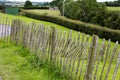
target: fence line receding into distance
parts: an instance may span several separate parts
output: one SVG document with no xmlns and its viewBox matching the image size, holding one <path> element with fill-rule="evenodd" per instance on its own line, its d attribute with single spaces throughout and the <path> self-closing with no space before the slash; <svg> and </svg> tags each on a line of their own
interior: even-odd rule
<svg viewBox="0 0 120 80">
<path fill-rule="evenodd" d="M 14 42 L 18 45 L 22 45 L 25 47 L 30 49 L 30 51 L 34 52 L 41 60 L 46 61 L 51 61 L 55 66 L 59 66 L 62 74 L 63 72 L 69 80 L 115 80 L 120 79 L 120 75 L 119 77 L 120 71 L 119 65 L 120 63 L 120 54 L 118 41 L 113 47 L 113 44 L 111 44 L 110 39 L 107 44 L 104 38 L 102 41 L 97 40 L 99 39 L 98 36 L 93 35 L 92 38 L 88 35 L 87 36 L 83 33 L 78 32 L 74 32 L 71 30 L 68 32 L 59 30 L 53 27 L 45 27 L 44 25 L 33 23 L 27 24 L 17 19 L 16 19 L 12 21 L 6 20 L 8 19 L 3 20 L 3 18 L 1 18 L 0 25 L 0 38 L 5 40 L 4 41 Z"/>
</svg>

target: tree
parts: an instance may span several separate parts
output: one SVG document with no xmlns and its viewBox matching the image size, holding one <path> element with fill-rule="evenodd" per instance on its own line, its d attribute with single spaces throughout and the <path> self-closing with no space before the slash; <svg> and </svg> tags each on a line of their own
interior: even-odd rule
<svg viewBox="0 0 120 80">
<path fill-rule="evenodd" d="M 50 1 L 50 6 L 55 7 L 53 6 L 57 6 L 57 2 L 54 0 L 51 2 Z"/>
<path fill-rule="evenodd" d="M 55 6 L 59 7 L 59 10 L 61 8 L 63 0 L 53 0 L 50 4 L 52 7 Z"/>
<path fill-rule="evenodd" d="M 120 3 L 120 0 L 117 1 Z"/>
<path fill-rule="evenodd" d="M 116 0 L 118 1 L 108 2 L 106 2 L 107 7 L 108 6 L 113 6 L 111 7 L 116 6 L 120 6 L 120 0 Z"/>
<path fill-rule="evenodd" d="M 28 7 L 32 6 L 32 2 L 28 0 L 25 2 L 25 3 L 24 7 Z"/>
<path fill-rule="evenodd" d="M 46 2 L 41 5 L 46 7 L 47 5 L 48 7 L 50 3 L 48 2 Z"/>
<path fill-rule="evenodd" d="M 101 4 L 102 3 L 97 3 L 97 1 L 95 0 L 80 0 L 74 1 L 70 0 L 72 1 L 64 2 L 66 3 L 65 8 L 65 16 L 73 19 L 81 20 L 87 22 L 91 20 L 91 18 L 98 14 L 106 9 L 105 5 Z"/>
<path fill-rule="evenodd" d="M 80 10 L 78 3 L 73 1 L 67 2 L 69 3 L 65 2 L 66 3 L 65 5 L 65 16 L 66 16 L 73 19 L 78 19 L 76 17 L 76 13 L 79 9 Z M 62 12 L 62 11 L 61 10 L 61 12 Z"/>
<path fill-rule="evenodd" d="M 57 6 L 61 11 L 63 7 L 63 1 L 65 1 L 65 4 L 74 0 L 53 0 L 50 4 L 50 6 L 54 7 Z"/>
<path fill-rule="evenodd" d="M 0 6 L 0 10 L 4 10 L 5 8 L 5 6 L 1 5 Z"/>
</svg>

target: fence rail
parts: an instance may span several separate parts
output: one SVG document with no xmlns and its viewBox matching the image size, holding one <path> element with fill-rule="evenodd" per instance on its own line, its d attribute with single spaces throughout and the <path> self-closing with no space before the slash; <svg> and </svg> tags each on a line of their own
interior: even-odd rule
<svg viewBox="0 0 120 80">
<path fill-rule="evenodd" d="M 78 32 L 74 32 L 71 30 L 68 32 L 62 31 L 57 29 L 53 27 L 46 27 L 43 25 L 39 25 L 33 22 L 34 23 L 27 24 L 21 21 L 21 20 L 16 19 L 12 21 L 11 26 L 8 31 L 8 26 L 4 26 L 4 28 L 3 29 L 3 24 L 0 25 L 1 32 L 2 30 L 2 34 L 0 34 L 1 37 L 2 35 L 1 39 L 5 39 L 3 40 L 8 41 L 18 44 L 16 45 L 22 45 L 25 47 L 30 49 L 30 51 L 36 53 L 37 57 L 38 55 L 40 59 L 44 61 L 51 61 L 55 66 L 59 66 L 62 74 L 63 73 L 67 75 L 68 80 L 120 80 L 120 67 L 119 69 L 120 61 L 120 54 L 118 41 L 113 47 L 109 39 L 108 43 L 105 42 L 105 39 L 101 42 L 98 41 L 99 37 L 94 35 L 93 34 L 92 39 L 88 34 L 87 36 L 83 33 Z M 9 23 L 9 20 L 5 22 L 6 24 Z M 9 36 L 4 36 L 4 35 L 8 35 Z M 9 35 L 8 33 L 9 30 Z"/>
</svg>

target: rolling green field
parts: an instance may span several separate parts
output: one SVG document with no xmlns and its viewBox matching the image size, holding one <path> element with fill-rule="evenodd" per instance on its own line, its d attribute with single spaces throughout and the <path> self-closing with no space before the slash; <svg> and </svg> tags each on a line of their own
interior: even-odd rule
<svg viewBox="0 0 120 80">
<path fill-rule="evenodd" d="M 0 16 L 5 17 L 7 17 L 8 18 L 10 22 L 14 19 L 19 19 L 27 23 L 27 24 L 33 22 L 37 23 L 38 24 L 42 24 L 47 27 L 49 26 L 53 26 L 59 30 L 64 31 L 67 33 L 71 30 L 65 27 L 54 23 L 43 21 L 30 18 L 22 16 L 17 16 L 11 15 L 0 13 Z M 114 47 L 115 43 L 116 42 L 111 42 L 112 47 Z M 99 37 L 99 42 L 102 43 L 103 39 L 100 39 Z M 72 36 L 73 34 L 74 36 L 74 33 L 78 32 L 73 30 Z M 90 36 L 90 41 L 92 38 L 92 36 Z M 105 42 L 108 43 L 107 39 Z M 87 35 L 88 34 L 84 35 L 87 36 Z M 76 36 L 78 35 L 77 33 Z M 48 11 L 49 13 L 49 10 Z M 81 35 L 81 37 L 82 37 L 82 36 Z M 120 45 L 119 44 L 119 46 L 120 46 Z"/>
<path fill-rule="evenodd" d="M 36 22 L 34 23 L 40 24 L 44 24 L 46 26 L 53 26 L 61 30 L 69 31 L 67 30 L 70 30 L 66 28 L 60 25 L 59 25 L 49 22 L 37 20 L 30 18 L 29 18 L 22 16 L 17 16 L 6 14 L 0 13 L 0 17 L 7 17 L 8 18 L 10 22 L 14 19 L 19 19 L 27 23 Z"/>
<path fill-rule="evenodd" d="M 68 33 L 69 32 L 69 29 L 65 28 L 62 26 L 53 23 L 50 23 L 50 22 L 40 21 L 40 20 L 31 19 L 31 18 L 23 17 L 23 16 L 13 16 L 13 15 L 5 15 L 5 14 L 0 13 L 1 16 L 3 16 L 3 17 L 8 17 L 10 19 L 10 22 L 14 18 L 14 19 L 17 18 L 17 19 L 20 19 L 26 22 L 26 23 L 35 22 L 39 24 L 44 24 L 47 27 L 47 26 L 55 26 L 57 29 L 60 29 L 60 30 L 65 31 Z M 115 43 L 113 42 L 111 43 L 111 47 L 114 47 Z M 102 39 L 99 39 L 99 42 L 102 43 Z M 118 76 L 120 74 L 120 69 L 119 70 Z M 76 31 L 73 31 L 73 35 Z M 43 80 L 49 80 L 49 79 L 43 79 Z M 119 79 L 119 77 L 117 77 L 117 80 Z M 107 43 L 108 41 L 107 40 L 105 42 Z M 25 79 L 25 80 L 29 80 L 29 79 Z M 90 38 L 93 38 L 90 36 Z M 31 79 L 31 80 L 34 80 L 34 79 Z M 54 80 L 53 78 L 52 80 Z M 109 74 L 112 75 L 112 74 Z M 31 75 L 34 76 L 34 75 Z M 43 71 L 43 72 L 45 72 Z M 82 36 L 81 37 L 82 37 Z M 115 66 L 115 65 L 114 65 Z M 44 77 L 44 76 L 43 76 Z M 19 80 L 19 79 L 18 79 Z M 36 80 L 36 79 L 35 79 Z M 42 80 L 42 79 L 41 79 Z M 56 80 L 57 80 L 57 79 Z"/>
<path fill-rule="evenodd" d="M 60 11 L 58 10 L 29 10 L 27 11 L 32 11 L 34 13 L 46 15 L 55 16 L 61 16 Z"/>
<path fill-rule="evenodd" d="M 59 10 L 26 10 L 37 14 L 40 14 L 52 16 L 57 16 L 58 18 L 58 16 L 62 17 Z M 120 11 L 120 7 L 107 7 L 108 10 L 113 11 Z"/>
<path fill-rule="evenodd" d="M 120 11 L 120 7 L 107 7 L 108 10 L 113 11 Z"/>
</svg>

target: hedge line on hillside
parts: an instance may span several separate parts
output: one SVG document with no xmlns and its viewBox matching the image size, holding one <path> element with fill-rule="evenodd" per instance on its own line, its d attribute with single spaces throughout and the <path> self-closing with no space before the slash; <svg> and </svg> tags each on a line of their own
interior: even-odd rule
<svg viewBox="0 0 120 80">
<path fill-rule="evenodd" d="M 28 7 L 20 7 L 23 9 L 49 9 L 49 7 L 41 7 L 32 6 Z"/>
<path fill-rule="evenodd" d="M 65 7 L 64 16 L 71 19 L 82 21 L 88 23 L 100 25 L 102 27 L 110 28 L 116 30 L 120 30 L 120 11 L 109 11 L 106 7 L 104 3 L 99 3 L 94 0 L 89 0 L 91 1 L 87 0 L 79 0 L 75 1 L 74 0 L 70 1 L 66 1 L 65 3 Z M 61 13 L 63 12 L 63 8 L 60 6 L 59 8 Z"/>
<path fill-rule="evenodd" d="M 110 39 L 115 42 L 115 41 L 119 41 L 120 43 L 120 31 L 118 30 L 114 30 L 107 28 L 96 25 L 94 25 L 78 21 L 76 21 L 69 19 L 65 18 L 55 17 L 43 15 L 32 13 L 27 11 L 23 11 L 24 15 L 25 16 L 36 19 L 41 20 L 47 21 L 61 25 L 71 29 L 83 32 L 87 34 L 93 35 L 93 34 L 97 35 L 102 38 L 109 39 Z"/>
</svg>

